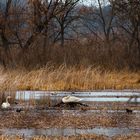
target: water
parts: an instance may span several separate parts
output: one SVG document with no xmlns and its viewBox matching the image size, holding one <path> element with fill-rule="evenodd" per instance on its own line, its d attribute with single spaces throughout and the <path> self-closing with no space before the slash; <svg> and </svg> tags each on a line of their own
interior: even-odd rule
<svg viewBox="0 0 140 140">
<path fill-rule="evenodd" d="M 112 91 L 114 92 L 110 91 L 106 92 L 107 91 L 95 92 L 96 91 L 92 92 L 71 92 L 57 91 L 59 92 L 55 91 L 49 91 L 51 92 L 47 91 L 18 91 L 16 92 L 17 96 L 20 96 L 22 93 L 25 97 L 29 98 L 29 96 L 32 96 L 28 94 L 32 94 L 36 96 L 37 97 L 46 95 L 57 96 L 65 96 L 69 95 L 80 96 L 93 96 L 94 98 L 94 96 L 98 97 L 97 96 L 99 97 L 106 96 L 104 97 L 109 96 L 116 96 L 114 97 L 119 96 L 140 96 L 140 91 L 116 91 L 118 92 L 114 91 L 116 92 Z"/>
<path fill-rule="evenodd" d="M 130 98 L 126 97 L 127 98 L 120 97 L 122 98 L 115 97 L 117 98 L 112 97 L 108 98 L 106 97 L 102 98 L 98 98 L 94 97 L 96 98 L 82 98 L 83 101 L 90 102 L 128 102 Z M 129 101 L 131 102 L 135 102 L 140 103 L 140 97 L 138 98 L 133 98 Z"/>
<path fill-rule="evenodd" d="M 34 99 L 41 99 L 45 97 L 49 97 L 52 100 L 60 100 L 65 96 L 70 95 L 75 96 L 81 98 L 83 102 L 129 102 L 127 101 L 132 102 L 140 103 L 140 92 L 73 92 L 52 92 L 36 91 L 17 91 L 16 93 L 16 97 L 14 97 L 18 100 L 19 99 L 28 100 L 33 98 Z"/>
<path fill-rule="evenodd" d="M 119 128 L 111 127 L 107 128 L 99 127 L 95 127 L 97 128 L 87 129 L 70 128 L 56 128 L 40 129 L 15 129 L 17 128 L 9 129 L 0 129 L 0 133 L 4 135 L 23 135 L 23 133 L 25 137 L 31 137 L 40 135 L 55 136 L 70 136 L 82 134 L 91 134 L 104 135 L 110 137 L 112 137 L 118 135 L 128 135 L 126 134 L 137 132 L 137 133 L 140 132 L 140 129 L 126 128 Z"/>
</svg>

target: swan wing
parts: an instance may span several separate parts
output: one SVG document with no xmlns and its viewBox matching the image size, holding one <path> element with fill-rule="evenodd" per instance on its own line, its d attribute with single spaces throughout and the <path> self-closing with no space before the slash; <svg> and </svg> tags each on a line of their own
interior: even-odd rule
<svg viewBox="0 0 140 140">
<path fill-rule="evenodd" d="M 64 97 L 62 100 L 63 103 L 78 102 L 79 102 L 83 99 L 73 96 L 68 96 L 70 97 Z"/>
<path fill-rule="evenodd" d="M 71 102 L 79 102 L 83 99 L 76 97 L 72 96 L 70 99 Z"/>
</svg>

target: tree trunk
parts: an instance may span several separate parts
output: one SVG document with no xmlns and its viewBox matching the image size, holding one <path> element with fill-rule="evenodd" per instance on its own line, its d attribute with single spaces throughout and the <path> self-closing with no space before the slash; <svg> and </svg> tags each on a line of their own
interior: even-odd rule
<svg viewBox="0 0 140 140">
<path fill-rule="evenodd" d="M 61 47 L 64 47 L 64 27 L 62 23 L 61 28 Z"/>
</svg>

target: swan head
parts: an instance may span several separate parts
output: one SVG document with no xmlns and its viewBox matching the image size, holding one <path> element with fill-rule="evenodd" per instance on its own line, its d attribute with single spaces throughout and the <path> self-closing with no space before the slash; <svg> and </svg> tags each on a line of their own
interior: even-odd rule
<svg viewBox="0 0 140 140">
<path fill-rule="evenodd" d="M 69 95 L 63 98 L 66 99 L 66 100 L 70 98 L 72 96 Z"/>
<path fill-rule="evenodd" d="M 7 96 L 6 99 L 11 99 L 12 97 L 11 96 Z"/>
</svg>

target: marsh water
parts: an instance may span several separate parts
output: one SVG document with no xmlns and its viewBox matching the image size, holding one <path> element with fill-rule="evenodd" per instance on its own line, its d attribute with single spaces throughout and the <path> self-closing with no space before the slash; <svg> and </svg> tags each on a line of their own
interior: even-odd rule
<svg viewBox="0 0 140 140">
<path fill-rule="evenodd" d="M 90 116 L 94 117 L 95 116 L 99 117 L 98 116 L 102 119 L 102 117 L 107 118 L 111 117 L 112 121 L 112 125 L 107 125 L 103 123 L 103 125 L 99 125 L 98 122 L 93 125 L 89 125 L 89 127 L 80 126 L 80 127 L 77 125 L 59 127 L 53 126 L 55 127 L 41 128 L 22 128 L 22 126 L 19 128 L 15 128 L 14 126 L 10 126 L 10 128 L 0 128 L 0 135 L 23 135 L 23 133 L 25 137 L 30 137 L 39 135 L 56 136 L 67 136 L 83 134 L 91 134 L 104 135 L 110 137 L 112 137 L 118 135 L 125 135 L 133 133 L 140 133 L 140 125 L 139 127 L 140 121 L 140 91 L 113 91 L 79 92 L 64 92 L 58 91 L 60 92 L 50 91 L 52 92 L 46 91 L 17 91 L 14 96 L 16 102 L 20 102 L 21 101 L 27 103 L 31 100 L 35 100 L 38 102 L 42 100 L 49 102 L 49 109 L 45 101 L 44 103 L 45 109 L 44 107 L 41 111 L 40 109 L 39 112 L 44 112 L 51 116 L 51 114 L 53 114 L 57 117 L 65 117 L 63 116 L 70 117 L 68 116 L 73 117 L 74 120 L 77 116 L 82 118 Z M 85 107 L 84 110 L 79 107 L 78 108 L 64 107 L 57 109 L 53 106 L 60 103 L 62 98 L 68 95 L 70 95 L 78 97 L 82 99 L 81 103 L 88 105 L 88 108 Z M 38 108 L 38 107 L 34 108 L 33 108 L 31 112 L 36 112 Z M 17 105 L 13 105 L 13 108 L 17 108 L 19 107 L 18 103 Z M 0 110 L 0 116 L 2 116 L 4 111 Z M 25 104 L 19 105 L 23 107 L 24 107 Z M 115 118 L 117 121 L 114 123 Z M 14 111 L 13 109 L 12 112 Z"/>
<path fill-rule="evenodd" d="M 52 100 L 61 100 L 62 98 L 63 97 L 69 95 L 75 96 L 81 98 L 83 102 L 131 102 L 140 103 L 140 92 L 109 92 L 60 92 L 62 91 L 56 92 L 51 92 L 35 91 L 18 91 L 17 90 L 15 99 L 18 100 L 20 99 L 24 100 L 28 100 L 32 98 L 37 99 L 41 99 L 45 97 L 49 97 Z"/>
<path fill-rule="evenodd" d="M 0 132 L 5 135 L 23 135 L 24 133 L 24 137 L 29 137 L 41 135 L 54 136 L 67 136 L 83 134 L 92 134 L 103 135 L 111 137 L 118 135 L 124 134 L 128 135 L 127 134 L 136 132 L 140 132 L 140 129 L 126 128 L 111 128 L 113 127 L 108 128 L 96 127 L 97 128 L 87 129 L 70 128 L 56 128 L 40 129 L 18 129 L 12 128 L 14 129 L 1 129 Z"/>
</svg>

